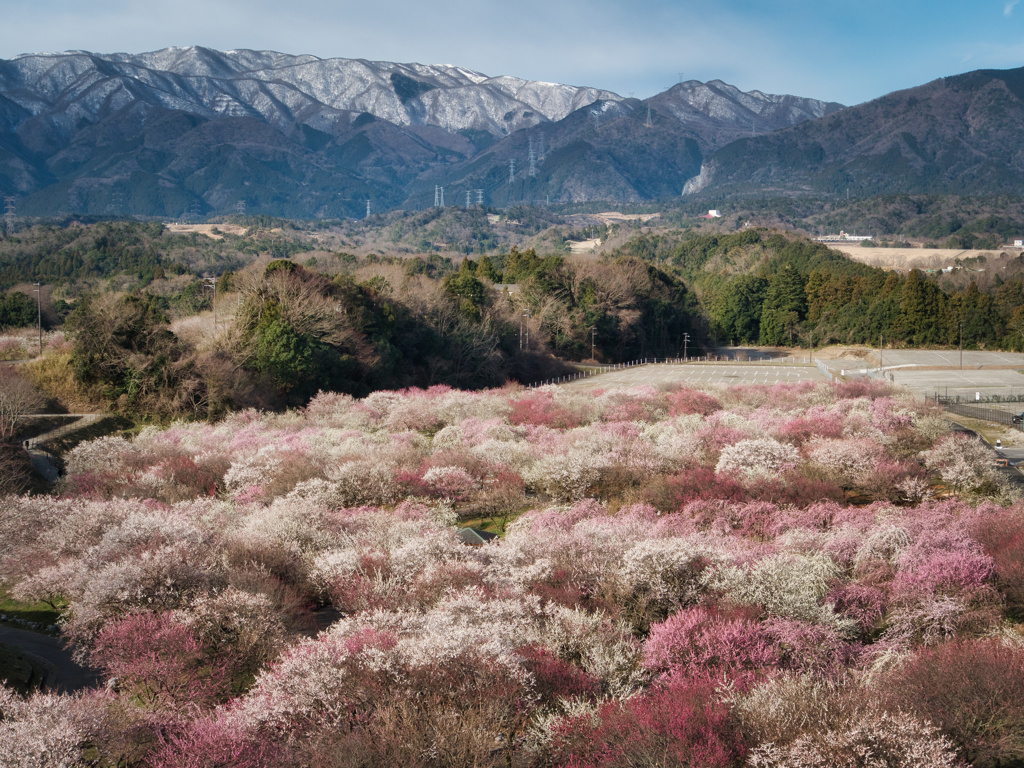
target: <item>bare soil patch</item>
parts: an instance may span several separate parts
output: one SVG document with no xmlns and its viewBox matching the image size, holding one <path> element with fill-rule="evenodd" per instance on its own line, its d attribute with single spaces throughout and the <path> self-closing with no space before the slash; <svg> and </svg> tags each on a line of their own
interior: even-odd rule
<svg viewBox="0 0 1024 768">
<path fill-rule="evenodd" d="M 212 239 L 218 240 L 223 239 L 224 234 L 229 234 L 239 236 L 246 234 L 246 229 L 242 226 L 231 224 L 219 224 L 215 225 L 201 224 L 167 224 L 165 226 L 168 231 L 175 234 L 197 233 L 202 234 Z"/>
<path fill-rule="evenodd" d="M 982 256 L 988 258 L 998 256 L 998 251 L 944 249 L 864 247 L 859 245 L 829 243 L 829 247 L 842 252 L 858 262 L 890 270 L 908 270 L 913 269 L 936 270 L 954 266 L 956 260 L 965 260 Z"/>
</svg>

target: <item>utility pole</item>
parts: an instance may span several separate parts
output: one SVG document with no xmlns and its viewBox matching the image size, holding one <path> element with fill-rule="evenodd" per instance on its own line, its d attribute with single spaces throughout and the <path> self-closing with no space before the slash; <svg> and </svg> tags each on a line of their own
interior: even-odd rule
<svg viewBox="0 0 1024 768">
<path fill-rule="evenodd" d="M 959 324 L 959 349 L 960 365 L 960 369 L 963 370 L 963 324 L 961 321 Z"/>
<path fill-rule="evenodd" d="M 596 362 L 595 349 L 596 327 L 592 327 L 592 352 L 591 359 Z"/>
<path fill-rule="evenodd" d="M 34 284 L 37 297 L 37 323 L 39 347 L 39 355 L 42 356 L 43 352 L 43 347 L 41 327 L 41 284 L 38 282 Z"/>
<path fill-rule="evenodd" d="M 526 309 L 524 313 L 526 319 L 525 322 L 525 337 L 526 349 L 529 350 L 529 332 L 530 310 Z"/>
<path fill-rule="evenodd" d="M 882 353 L 883 347 L 883 336 L 880 332 L 879 353 L 879 372 L 881 373 L 883 366 L 883 351 Z"/>
<path fill-rule="evenodd" d="M 684 350 L 683 361 L 686 362 L 687 358 L 687 348 L 690 337 L 688 333 L 683 333 L 684 343 Z"/>
<path fill-rule="evenodd" d="M 217 277 L 210 277 L 208 278 L 204 278 L 205 285 L 213 289 L 213 309 L 215 329 L 215 334 L 218 326 L 217 315 Z"/>
</svg>

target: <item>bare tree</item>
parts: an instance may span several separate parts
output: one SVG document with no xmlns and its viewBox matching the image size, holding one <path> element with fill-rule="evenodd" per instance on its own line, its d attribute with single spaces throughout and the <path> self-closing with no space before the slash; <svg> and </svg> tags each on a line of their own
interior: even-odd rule
<svg viewBox="0 0 1024 768">
<path fill-rule="evenodd" d="M 0 369 L 0 440 L 10 440 L 13 436 L 18 425 L 25 415 L 38 410 L 44 404 L 44 400 L 29 380 L 22 376 L 13 365 L 2 365 Z"/>
</svg>

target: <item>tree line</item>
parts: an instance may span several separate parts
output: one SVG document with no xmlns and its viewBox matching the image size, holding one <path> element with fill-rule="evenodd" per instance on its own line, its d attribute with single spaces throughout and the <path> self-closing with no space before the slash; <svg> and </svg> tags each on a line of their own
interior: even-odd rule
<svg viewBox="0 0 1024 768">
<path fill-rule="evenodd" d="M 816 242 L 759 229 L 751 229 L 731 235 L 641 235 L 627 242 L 617 253 L 658 263 L 690 285 L 699 300 L 700 310 L 707 322 L 709 341 L 721 343 L 808 346 L 813 335 L 814 344 L 845 343 L 878 344 L 880 336 L 886 344 L 902 346 L 955 346 L 961 343 L 972 348 L 993 347 L 1016 350 L 1024 349 L 1024 282 L 1019 276 L 995 277 L 992 288 L 983 292 L 973 280 L 963 287 L 944 290 L 935 276 L 916 270 L 900 273 L 860 264 Z"/>
</svg>

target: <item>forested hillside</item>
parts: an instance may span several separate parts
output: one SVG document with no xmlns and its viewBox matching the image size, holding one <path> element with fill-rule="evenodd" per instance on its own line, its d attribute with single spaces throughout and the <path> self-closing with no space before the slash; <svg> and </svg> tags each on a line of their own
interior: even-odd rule
<svg viewBox="0 0 1024 768">
<path fill-rule="evenodd" d="M 630 257 L 611 261 L 519 250 L 456 263 L 447 257 L 360 256 L 314 248 L 308 232 L 290 234 L 285 227 L 253 228 L 244 236 L 169 235 L 157 224 L 103 223 L 86 227 L 34 228 L 0 242 L 0 274 L 10 283 L 31 283 L 37 275 L 51 281 L 54 300 L 44 308 L 47 327 L 62 328 L 67 341 L 57 341 L 47 357 L 33 366 L 40 386 L 55 397 L 96 403 L 130 413 L 204 418 L 247 406 L 270 407 L 304 403 L 321 389 L 364 395 L 376 389 L 446 384 L 472 388 L 499 385 L 510 379 L 529 383 L 567 370 L 565 361 L 589 358 L 593 347 L 603 362 L 675 354 L 693 325 L 694 302 L 683 284 L 652 265 Z M 13 291 L 0 307 L 10 325 L 35 324 L 34 298 Z M 511 293 L 493 288 L 502 282 L 515 284 Z"/>
<path fill-rule="evenodd" d="M 631 240 L 618 250 L 619 257 L 634 257 L 653 262 L 684 280 L 696 293 L 713 342 L 809 346 L 812 334 L 815 345 L 833 343 L 883 343 L 901 346 L 958 345 L 962 323 L 964 346 L 1021 349 L 1024 337 L 1024 281 L 1019 274 L 1006 279 L 996 277 L 991 292 L 984 292 L 967 276 L 965 286 L 943 289 L 937 278 L 915 270 L 903 274 L 856 263 L 824 245 L 801 238 L 751 228 L 738 234 L 720 235 L 674 233 L 643 235 Z"/>
</svg>

